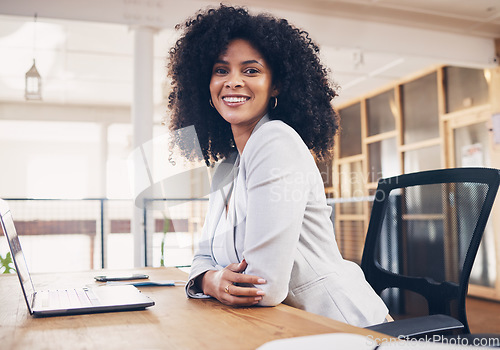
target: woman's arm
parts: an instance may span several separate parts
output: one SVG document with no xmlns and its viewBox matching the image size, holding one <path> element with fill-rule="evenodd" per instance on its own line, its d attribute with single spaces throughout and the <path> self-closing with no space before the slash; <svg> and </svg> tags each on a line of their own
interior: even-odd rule
<svg viewBox="0 0 500 350">
<path fill-rule="evenodd" d="M 250 139 L 244 151 L 247 188 L 247 200 L 244 248 L 243 254 L 248 264 L 246 273 L 264 278 L 268 282 L 260 287 L 266 294 L 258 304 L 265 306 L 271 306 L 279 304 L 286 298 L 299 238 L 306 207 L 311 190 L 311 181 L 318 175 L 314 160 L 306 146 L 294 130 L 279 122 L 270 122 L 263 125 Z"/>
<path fill-rule="evenodd" d="M 219 270 L 223 268 L 215 264 L 210 254 L 209 239 L 207 230 L 208 224 L 208 213 L 204 225 L 198 248 L 193 258 L 189 278 L 185 288 L 187 296 L 193 298 L 209 298 L 210 296 L 203 293 L 203 290 L 199 279 L 202 278 L 207 271 L 214 270 Z"/>
<path fill-rule="evenodd" d="M 194 256 L 191 268 L 191 272 L 186 287 L 186 293 L 188 297 L 195 298 L 205 298 L 214 297 L 226 304 L 244 306 L 252 305 L 256 302 L 261 299 L 262 292 L 253 287 L 254 284 L 261 284 L 266 282 L 259 277 L 242 274 L 246 267 L 246 261 L 239 264 L 231 264 L 225 268 L 216 264 L 211 255 L 210 236 L 208 229 L 213 209 L 213 199 L 215 189 L 224 184 L 223 180 L 232 168 L 232 163 L 235 159 L 230 159 L 220 164 L 214 177 L 212 191 L 208 210 L 198 248 Z M 252 285 L 252 288 L 233 285 L 234 283 Z M 225 292 L 227 286 L 230 292 Z"/>
</svg>

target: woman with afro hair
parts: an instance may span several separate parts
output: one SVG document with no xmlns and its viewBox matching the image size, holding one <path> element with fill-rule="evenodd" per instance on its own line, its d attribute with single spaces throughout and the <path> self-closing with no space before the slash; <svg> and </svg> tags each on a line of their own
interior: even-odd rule
<svg viewBox="0 0 500 350">
<path fill-rule="evenodd" d="M 332 151 L 334 136 L 338 128 L 338 118 L 330 102 L 336 94 L 318 57 L 319 49 L 306 32 L 297 29 L 285 20 L 262 14 L 252 16 L 246 9 L 222 5 L 199 13 L 179 27 L 185 31 L 170 52 L 168 68 L 173 88 L 168 100 L 171 113 L 170 130 L 194 126 L 204 161 L 210 166 L 221 160 L 212 179 L 208 210 L 198 249 L 194 257 L 186 291 L 190 298 L 216 298 L 222 303 L 234 306 L 275 306 L 280 302 L 361 327 L 383 322 L 389 311 L 367 282 L 359 266 L 342 258 L 337 246 L 330 217 L 331 208 L 327 205 L 321 176 L 314 159 L 328 159 Z M 193 142 L 178 136 L 174 139 L 184 155 L 191 160 L 197 157 Z"/>
</svg>

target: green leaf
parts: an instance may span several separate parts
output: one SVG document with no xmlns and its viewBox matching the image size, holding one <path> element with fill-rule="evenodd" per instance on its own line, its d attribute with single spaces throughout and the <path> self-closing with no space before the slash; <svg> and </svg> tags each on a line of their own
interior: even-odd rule
<svg viewBox="0 0 500 350">
<path fill-rule="evenodd" d="M 15 272 L 15 269 L 11 266 L 13 263 L 11 255 L 10 251 L 9 253 L 8 251 L 4 259 L 0 254 L 0 270 L 3 269 L 3 274 L 6 274 Z"/>
</svg>

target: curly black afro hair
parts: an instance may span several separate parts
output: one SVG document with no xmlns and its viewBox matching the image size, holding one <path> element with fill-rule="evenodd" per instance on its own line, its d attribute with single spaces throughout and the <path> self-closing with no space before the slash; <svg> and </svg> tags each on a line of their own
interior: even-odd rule
<svg viewBox="0 0 500 350">
<path fill-rule="evenodd" d="M 273 120 L 281 120 L 296 130 L 308 147 L 320 161 L 330 157 L 334 141 L 334 136 L 338 128 L 338 117 L 330 102 L 337 94 L 328 79 L 328 70 L 320 64 L 318 46 L 309 38 L 309 34 L 289 24 L 287 20 L 275 18 L 267 14 L 250 15 L 245 8 L 220 5 L 220 7 L 206 10 L 187 20 L 184 25 L 177 25 L 176 29 L 184 29 L 184 33 L 169 52 L 168 75 L 171 79 L 173 89 L 169 96 L 168 106 L 172 113 L 169 128 L 174 130 L 194 125 L 206 165 L 226 157 L 235 150 L 233 137 L 230 126 L 209 103 L 210 97 L 209 85 L 214 62 L 225 50 L 232 39 L 244 39 L 251 43 L 263 56 L 271 68 L 274 83 L 279 89 L 278 104 L 275 109 L 269 109 L 268 116 Z M 185 156 L 189 159 L 196 158 L 193 142 L 177 137 L 177 142 Z"/>
</svg>

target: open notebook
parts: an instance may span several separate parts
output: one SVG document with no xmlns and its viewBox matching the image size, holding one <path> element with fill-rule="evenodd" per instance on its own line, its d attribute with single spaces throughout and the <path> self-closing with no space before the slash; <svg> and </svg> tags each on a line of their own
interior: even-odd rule
<svg viewBox="0 0 500 350">
<path fill-rule="evenodd" d="M 154 305 L 154 301 L 141 293 L 138 289 L 131 285 L 85 287 L 79 288 L 70 288 L 58 290 L 36 290 L 31 278 L 16 230 L 10 209 L 5 200 L 0 199 L 0 223 L 8 242 L 15 267 L 30 314 L 37 316 L 48 316 L 85 313 L 91 313 L 142 309 Z"/>
</svg>

